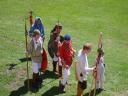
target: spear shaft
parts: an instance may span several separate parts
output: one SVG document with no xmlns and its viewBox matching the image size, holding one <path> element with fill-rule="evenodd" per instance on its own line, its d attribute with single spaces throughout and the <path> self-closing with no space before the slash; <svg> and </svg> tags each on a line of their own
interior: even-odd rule
<svg viewBox="0 0 128 96">
<path fill-rule="evenodd" d="M 28 54 L 26 53 L 26 60 L 27 72 L 27 78 L 28 82 L 27 80 L 28 86 L 28 91 L 30 89 L 29 86 L 29 73 L 28 60 Z M 25 21 L 25 43 L 26 47 L 25 45 L 26 49 L 26 51 L 27 53 L 28 42 L 27 44 L 28 38 L 27 39 L 28 35 L 27 37 L 28 34 L 27 30 L 26 19 Z"/>
<path fill-rule="evenodd" d="M 97 71 L 97 67 L 99 63 L 99 61 L 101 57 L 102 56 L 98 53 L 96 60 L 96 72 L 95 81 L 94 92 L 93 96 L 97 95 L 96 94 L 96 83 L 98 82 L 96 82 L 98 78 L 96 77 L 98 76 Z M 102 49 L 102 32 L 100 32 L 98 45 L 98 49 Z"/>
</svg>

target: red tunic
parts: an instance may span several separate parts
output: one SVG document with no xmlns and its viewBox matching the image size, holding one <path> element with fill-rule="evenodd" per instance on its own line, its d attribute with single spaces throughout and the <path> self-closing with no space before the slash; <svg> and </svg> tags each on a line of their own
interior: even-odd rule
<svg viewBox="0 0 128 96">
<path fill-rule="evenodd" d="M 68 44 L 64 41 L 62 44 L 62 46 L 60 48 L 60 56 L 62 60 L 64 60 L 66 65 L 71 66 L 72 62 L 72 58 L 74 53 L 74 51 L 72 47 L 72 43 L 71 40 Z"/>
<path fill-rule="evenodd" d="M 48 63 L 47 58 L 47 54 L 44 48 L 43 48 L 42 61 L 41 68 L 44 73 L 47 69 Z"/>
</svg>

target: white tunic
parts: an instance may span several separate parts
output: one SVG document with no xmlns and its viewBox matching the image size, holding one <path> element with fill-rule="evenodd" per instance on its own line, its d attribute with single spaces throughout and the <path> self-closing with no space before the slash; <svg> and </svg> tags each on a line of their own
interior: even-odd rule
<svg viewBox="0 0 128 96">
<path fill-rule="evenodd" d="M 87 80 L 87 76 L 88 72 L 92 71 L 93 69 L 94 68 L 89 68 L 88 66 L 88 62 L 87 55 L 82 53 L 82 51 L 81 49 L 78 53 L 77 60 L 78 58 L 78 62 L 76 67 L 78 79 L 81 83 L 82 82 L 86 80 Z M 82 73 L 82 77 L 81 75 Z"/>
<path fill-rule="evenodd" d="M 41 43 L 41 47 L 43 47 L 43 42 L 41 37 L 39 37 L 39 38 L 36 42 L 35 38 L 33 38 L 34 44 L 34 45 L 35 51 L 39 42 Z"/>
<path fill-rule="evenodd" d="M 38 73 L 40 68 L 41 68 L 41 63 L 34 62 L 32 59 L 32 66 L 33 64 L 32 69 L 34 73 Z M 41 47 L 44 47 L 42 46 L 43 44 L 41 36 L 36 42 L 35 37 L 34 39 L 33 37 L 34 45 L 35 51 L 37 47 L 39 42 L 41 43 Z"/>
</svg>

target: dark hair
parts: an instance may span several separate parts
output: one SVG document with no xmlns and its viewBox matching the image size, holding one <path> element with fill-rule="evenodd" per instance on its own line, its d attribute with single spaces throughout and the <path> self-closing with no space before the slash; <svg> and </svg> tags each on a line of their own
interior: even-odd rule
<svg viewBox="0 0 128 96">
<path fill-rule="evenodd" d="M 102 48 L 98 48 L 97 53 L 98 51 L 99 55 L 104 55 L 104 52 Z"/>
<path fill-rule="evenodd" d="M 62 25 L 59 25 L 57 23 L 51 31 L 52 34 L 56 29 L 57 28 L 62 29 Z"/>
<path fill-rule="evenodd" d="M 83 50 L 91 50 L 92 47 L 90 43 L 85 43 L 87 44 L 83 45 Z"/>
</svg>

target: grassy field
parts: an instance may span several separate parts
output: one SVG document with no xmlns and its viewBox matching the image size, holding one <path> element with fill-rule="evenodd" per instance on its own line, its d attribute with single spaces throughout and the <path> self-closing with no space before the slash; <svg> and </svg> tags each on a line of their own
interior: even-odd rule
<svg viewBox="0 0 128 96">
<path fill-rule="evenodd" d="M 73 42 L 73 46 L 77 51 L 81 48 L 83 44 L 87 42 L 91 42 L 93 46 L 92 52 L 89 56 L 89 63 L 91 67 L 95 61 L 97 47 L 98 39 L 99 32 L 103 32 L 103 45 L 105 52 L 106 73 L 105 88 L 107 90 L 97 96 L 128 96 L 128 37 L 128 0 L 0 0 L 0 96 L 42 96 L 76 96 L 76 89 L 77 83 L 74 76 L 74 66 L 72 66 L 70 79 L 71 85 L 67 87 L 67 93 L 63 94 L 58 94 L 57 89 L 58 84 L 58 80 L 53 76 L 51 72 L 49 72 L 49 76 L 47 76 L 43 83 L 43 86 L 36 92 L 31 91 L 27 93 L 26 86 L 26 62 L 21 62 L 20 59 L 25 57 L 24 50 L 25 52 L 24 23 L 23 19 L 28 15 L 29 10 L 34 10 L 34 17 L 38 16 L 42 17 L 45 27 L 46 38 L 44 47 L 47 49 L 47 42 L 49 38 L 50 31 L 59 18 L 60 22 L 62 23 L 63 27 L 62 35 L 67 33 L 71 34 Z M 91 74 L 88 79 L 88 88 L 85 92 L 86 94 L 89 90 L 92 79 Z M 50 56 L 49 59 L 49 70 L 52 70 L 52 66 Z M 29 66 L 30 74 L 31 76 L 31 62 L 29 62 Z M 28 28 L 29 30 L 29 23 Z"/>
</svg>

